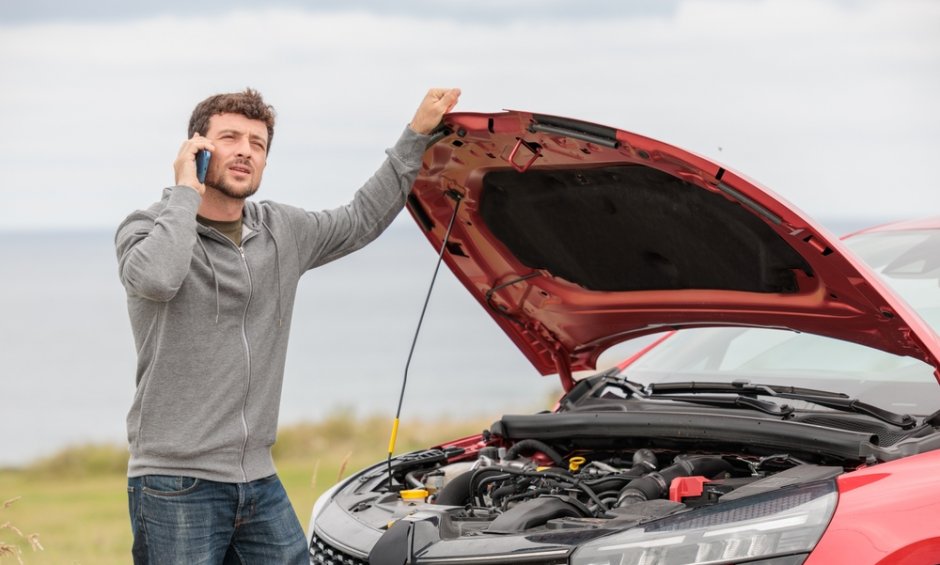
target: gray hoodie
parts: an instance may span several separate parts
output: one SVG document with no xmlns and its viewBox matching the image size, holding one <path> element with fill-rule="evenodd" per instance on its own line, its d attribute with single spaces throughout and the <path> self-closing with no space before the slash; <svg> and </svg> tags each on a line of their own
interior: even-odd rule
<svg viewBox="0 0 940 565">
<path fill-rule="evenodd" d="M 306 271 L 355 251 L 377 237 L 401 210 L 418 171 L 428 138 L 407 128 L 375 175 L 358 191 L 350 205 L 316 213 L 268 201 L 245 203 L 241 248 L 216 230 L 197 223 L 196 214 L 202 198 L 191 186 L 165 188 L 161 202 L 129 215 L 117 230 L 115 241 L 121 280 L 127 291 L 129 314 L 137 350 L 136 393 L 126 421 L 130 446 L 129 477 L 151 474 L 181 475 L 225 482 L 247 482 L 275 473 L 270 448 L 274 444 L 292 309 L 299 278 Z"/>
</svg>

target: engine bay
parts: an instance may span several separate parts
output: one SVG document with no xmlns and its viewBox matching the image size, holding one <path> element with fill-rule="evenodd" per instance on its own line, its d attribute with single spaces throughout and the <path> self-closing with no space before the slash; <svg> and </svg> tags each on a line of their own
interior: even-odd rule
<svg viewBox="0 0 940 565">
<path fill-rule="evenodd" d="M 376 465 L 346 485 L 334 500 L 355 519 L 379 531 L 410 515 L 432 516 L 439 539 L 623 529 L 694 509 L 833 478 L 841 474 L 935 447 L 939 437 L 931 421 L 899 425 L 856 413 L 777 410 L 776 406 L 759 411 L 729 411 L 722 405 L 701 405 L 674 398 L 663 400 L 638 397 L 624 380 L 600 375 L 568 392 L 554 412 L 503 416 L 480 435 L 394 458 L 386 465 Z M 626 394 L 611 394 L 611 389 L 624 390 Z"/>
<path fill-rule="evenodd" d="M 531 438 L 513 442 L 507 447 L 488 446 L 475 450 L 454 446 L 436 448 L 395 458 L 392 465 L 392 487 L 385 465 L 376 466 L 359 477 L 355 489 L 348 489 L 335 500 L 357 519 L 381 530 L 395 521 L 415 514 L 434 515 L 441 540 L 472 536 L 543 533 L 629 527 L 691 509 L 780 489 L 789 485 L 805 484 L 834 477 L 847 470 L 842 466 L 805 461 L 786 453 L 761 455 L 640 448 L 631 450 L 589 449 L 576 444 L 562 447 Z M 487 431 L 480 439 L 480 443 L 492 443 L 504 440 Z"/>
</svg>

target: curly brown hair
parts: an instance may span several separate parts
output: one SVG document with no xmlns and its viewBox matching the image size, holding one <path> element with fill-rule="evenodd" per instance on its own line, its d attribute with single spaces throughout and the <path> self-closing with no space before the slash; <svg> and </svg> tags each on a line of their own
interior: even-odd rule
<svg viewBox="0 0 940 565">
<path fill-rule="evenodd" d="M 270 151 L 271 144 L 273 137 L 275 119 L 276 115 L 273 106 L 265 104 L 261 94 L 254 89 L 246 88 L 244 92 L 217 94 L 209 97 L 198 104 L 193 111 L 188 125 L 188 135 L 190 139 L 196 131 L 203 135 L 208 131 L 210 118 L 215 115 L 226 113 L 240 114 L 250 119 L 261 120 L 266 124 L 268 136 L 267 150 Z"/>
</svg>

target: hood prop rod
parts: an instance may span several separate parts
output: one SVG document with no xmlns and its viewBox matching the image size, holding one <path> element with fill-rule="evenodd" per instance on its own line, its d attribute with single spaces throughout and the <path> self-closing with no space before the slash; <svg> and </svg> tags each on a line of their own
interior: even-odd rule
<svg viewBox="0 0 940 565">
<path fill-rule="evenodd" d="M 444 194 L 456 202 L 455 206 L 443 238 L 437 261 L 418 321 L 405 366 L 399 399 L 389 441 L 387 464 L 389 490 L 392 486 L 393 478 L 391 460 L 395 447 L 398 431 L 401 411 L 407 383 L 408 373 L 418 337 L 439 270 L 460 205 L 462 197 L 456 190 L 448 190 Z"/>
</svg>

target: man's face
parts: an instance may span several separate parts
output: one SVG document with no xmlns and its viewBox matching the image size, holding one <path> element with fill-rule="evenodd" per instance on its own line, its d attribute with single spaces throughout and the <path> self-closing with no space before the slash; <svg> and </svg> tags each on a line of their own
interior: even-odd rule
<svg viewBox="0 0 940 565">
<path fill-rule="evenodd" d="M 268 142 L 267 128 L 263 121 L 250 119 L 240 114 L 225 113 L 214 115 L 210 118 L 208 131 L 204 134 L 214 145 L 206 180 L 206 186 L 215 189 L 231 198 L 244 199 L 254 194 L 259 188 L 266 161 Z"/>
</svg>

